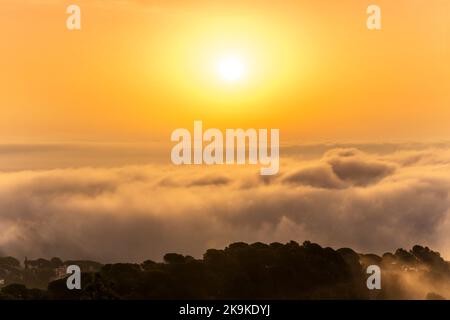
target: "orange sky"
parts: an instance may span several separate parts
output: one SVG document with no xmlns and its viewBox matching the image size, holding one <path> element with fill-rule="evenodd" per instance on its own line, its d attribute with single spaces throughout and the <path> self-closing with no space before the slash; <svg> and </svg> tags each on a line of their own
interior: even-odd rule
<svg viewBox="0 0 450 320">
<path fill-rule="evenodd" d="M 281 128 L 281 141 L 309 142 L 318 141 L 372 141 L 450 139 L 450 2 L 446 0 L 306 1 L 211 1 L 91 0 L 87 1 L 33 0 L 2 0 L 0 6 L 0 142 L 61 141 L 126 141 L 169 140 L 170 132 L 179 127 L 192 127 L 193 120 L 202 120 L 206 127 L 233 128 Z M 244 57 L 248 68 L 248 77 L 241 83 L 225 84 L 214 74 L 212 65 L 217 58 L 230 51 L 237 52 Z M 369 31 L 366 27 L 366 7 L 374 2 L 382 8 L 382 31 Z M 66 30 L 66 6 L 77 3 L 82 9 L 82 31 Z"/>
</svg>

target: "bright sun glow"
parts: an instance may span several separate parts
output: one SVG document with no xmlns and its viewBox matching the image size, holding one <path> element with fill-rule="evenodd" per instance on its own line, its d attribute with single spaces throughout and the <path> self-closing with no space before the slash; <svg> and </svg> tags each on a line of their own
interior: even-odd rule
<svg viewBox="0 0 450 320">
<path fill-rule="evenodd" d="M 220 77 L 224 80 L 228 82 L 236 82 L 240 80 L 245 76 L 246 70 L 245 64 L 241 58 L 237 56 L 226 56 L 218 61 L 217 70 Z"/>
</svg>

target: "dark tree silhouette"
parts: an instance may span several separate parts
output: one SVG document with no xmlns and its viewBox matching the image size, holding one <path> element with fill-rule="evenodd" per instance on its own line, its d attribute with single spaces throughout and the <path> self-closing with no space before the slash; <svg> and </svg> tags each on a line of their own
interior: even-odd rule
<svg viewBox="0 0 450 320">
<path fill-rule="evenodd" d="M 140 264 L 120 263 L 103 265 L 92 261 L 63 261 L 57 258 L 28 261 L 29 269 L 22 269 L 18 261 L 12 257 L 0 258 L 0 275 L 7 276 L 8 283 L 0 290 L 0 299 L 356 299 L 400 299 L 415 298 L 440 299 L 445 297 L 443 290 L 450 287 L 450 265 L 440 255 L 427 247 L 415 246 L 409 251 L 399 248 L 394 254 L 386 253 L 381 256 L 373 254 L 360 254 L 349 248 L 335 250 L 307 241 L 301 245 L 294 241 L 285 244 L 277 243 L 266 244 L 258 242 L 251 244 L 240 242 L 231 244 L 223 250 L 208 249 L 201 260 L 175 253 L 165 254 L 163 264 L 148 259 Z M 82 290 L 67 290 L 66 278 L 54 279 L 56 270 L 71 264 L 79 264 L 82 270 Z M 372 293 L 366 286 L 366 267 L 373 264 L 380 265 L 383 273 L 383 289 Z M 405 275 L 423 284 L 438 284 L 419 297 L 413 296 L 404 284 L 403 279 Z M 48 290 L 29 289 L 34 287 Z"/>
</svg>

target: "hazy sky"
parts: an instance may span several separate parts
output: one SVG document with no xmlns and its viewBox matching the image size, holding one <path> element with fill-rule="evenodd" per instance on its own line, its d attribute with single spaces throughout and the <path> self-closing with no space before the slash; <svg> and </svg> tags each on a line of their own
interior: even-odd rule
<svg viewBox="0 0 450 320">
<path fill-rule="evenodd" d="M 325 141 L 375 141 L 448 139 L 450 135 L 450 2 L 446 0 L 345 1 L 216 1 L 60 0 L 2 0 L 0 6 L 0 142 L 73 141 L 131 141 L 168 140 L 171 131 L 179 127 L 192 127 L 193 120 L 203 120 L 206 127 L 233 128 L 281 128 L 281 140 L 300 142 Z M 216 73 L 216 62 L 231 52 L 241 57 L 247 71 L 245 79 L 237 83 L 225 83 Z M 366 7 L 374 2 L 382 8 L 382 31 L 369 31 L 366 27 Z M 66 30 L 66 8 L 71 3 L 79 4 L 82 14 L 82 31 Z"/>
</svg>

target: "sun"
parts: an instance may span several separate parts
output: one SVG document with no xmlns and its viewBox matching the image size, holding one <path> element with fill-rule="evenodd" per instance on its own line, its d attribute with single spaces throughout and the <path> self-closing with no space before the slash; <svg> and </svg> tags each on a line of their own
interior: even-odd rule
<svg viewBox="0 0 450 320">
<path fill-rule="evenodd" d="M 243 79 L 247 71 L 246 65 L 243 59 L 236 55 L 228 55 L 218 59 L 217 65 L 217 72 L 220 78 L 225 81 L 230 83 L 234 83 L 239 81 Z"/>
</svg>

